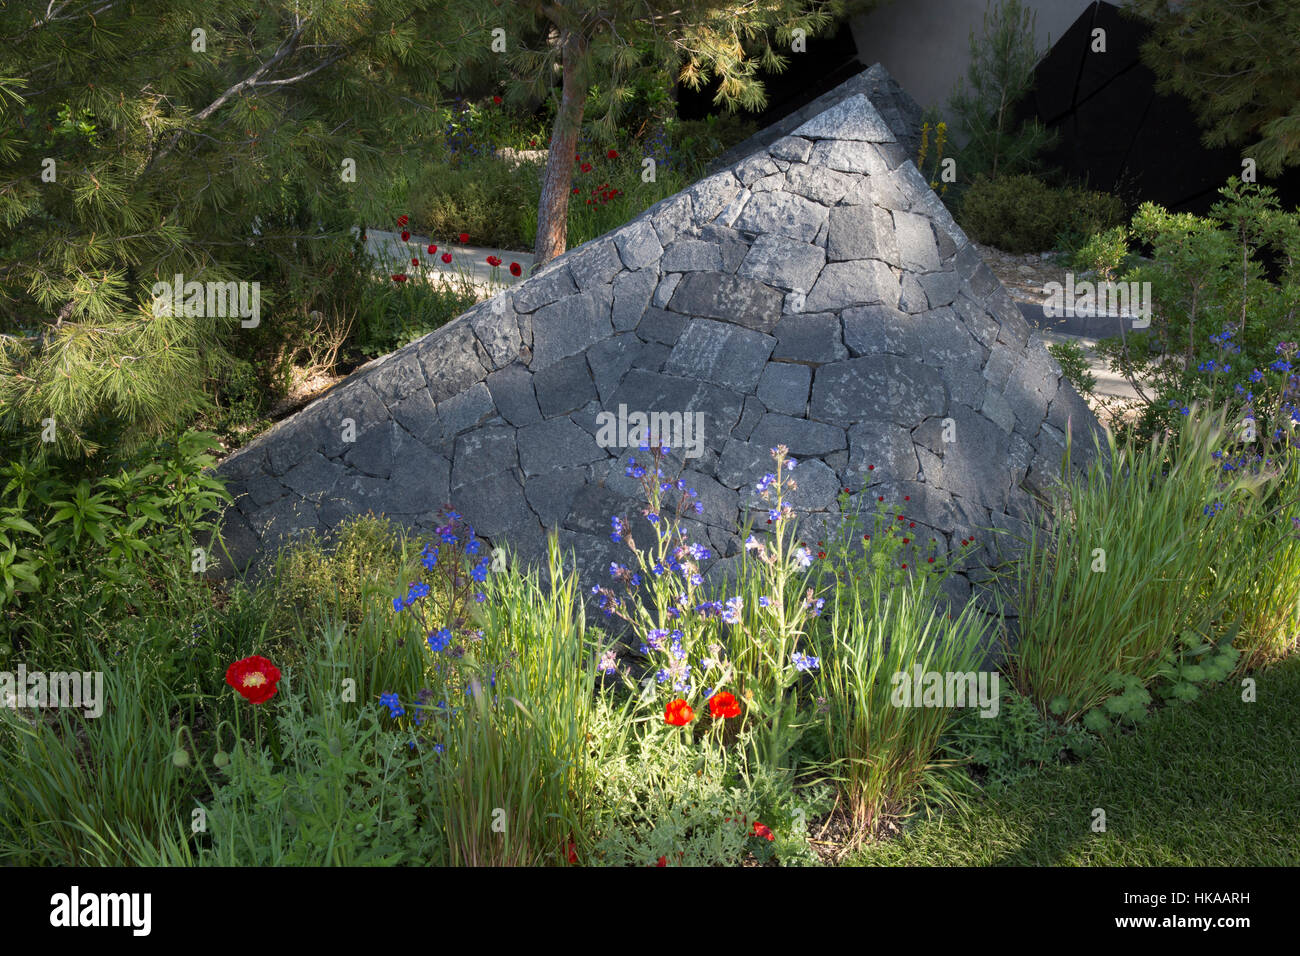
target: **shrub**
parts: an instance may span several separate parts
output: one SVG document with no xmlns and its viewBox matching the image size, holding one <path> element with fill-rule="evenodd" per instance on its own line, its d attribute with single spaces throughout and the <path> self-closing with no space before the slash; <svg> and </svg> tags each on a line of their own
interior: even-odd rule
<svg viewBox="0 0 1300 956">
<path fill-rule="evenodd" d="M 408 200 L 412 224 L 425 231 L 434 242 L 441 244 L 462 233 L 468 233 L 475 244 L 510 249 L 531 249 L 525 222 L 529 209 L 535 221 L 535 209 L 540 190 L 540 167 L 527 163 L 515 166 L 487 155 L 466 160 L 456 165 L 430 164 L 411 183 Z"/>
<path fill-rule="evenodd" d="M 980 177 L 967 189 L 962 200 L 960 214 L 961 226 L 977 241 L 1013 253 L 1036 252 L 1052 248 L 1059 234 L 1071 232 L 1089 235 L 1116 225 L 1123 220 L 1124 206 L 1117 197 L 1076 187 L 1054 188 L 1031 176 L 1022 174 L 994 178 Z"/>
<path fill-rule="evenodd" d="M 332 620 L 357 626 L 373 607 L 387 605 L 393 584 L 406 568 L 403 544 L 389 519 L 368 514 L 344 519 L 334 530 L 331 543 L 324 542 L 314 535 L 298 539 L 278 554 L 269 585 L 277 597 L 269 609 L 270 632 L 274 634 L 288 633 L 301 621 L 328 611 Z"/>
<path fill-rule="evenodd" d="M 1215 405 L 1234 394 L 1254 409 L 1261 436 L 1300 421 L 1300 381 L 1294 332 L 1300 312 L 1300 212 L 1282 212 L 1273 190 L 1239 182 L 1232 178 L 1208 217 L 1173 214 L 1153 204 L 1144 204 L 1133 218 L 1130 237 L 1150 247 L 1149 261 L 1132 257 L 1128 237 L 1118 236 L 1106 242 L 1095 260 L 1099 271 L 1136 261 L 1118 275 L 1121 282 L 1150 283 L 1153 309 L 1148 333 L 1100 341 L 1098 350 L 1114 369 L 1139 384 L 1144 403 L 1137 431 L 1145 436 L 1173 424 L 1179 409 L 1198 401 Z"/>
<path fill-rule="evenodd" d="M 357 348 L 366 356 L 377 357 L 399 349 L 441 327 L 473 306 L 481 298 L 478 290 L 458 276 L 411 269 L 403 262 L 390 275 L 406 276 L 403 280 L 377 279 L 368 284 L 361 301 L 354 340 Z"/>
</svg>

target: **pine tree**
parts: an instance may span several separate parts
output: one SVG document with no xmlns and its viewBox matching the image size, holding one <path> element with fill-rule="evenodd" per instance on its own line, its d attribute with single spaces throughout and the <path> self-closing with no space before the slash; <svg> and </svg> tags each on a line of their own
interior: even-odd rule
<svg viewBox="0 0 1300 956">
<path fill-rule="evenodd" d="M 190 418 L 204 402 L 204 384 L 221 374 L 241 336 L 259 335 L 358 260 L 350 226 L 383 181 L 392 151 L 429 134 L 437 77 L 454 69 L 457 54 L 440 25 L 443 4 L 425 0 L 214 0 L 198 5 L 180 0 L 118 3 L 55 1 L 0 4 L 0 428 L 13 441 L 38 444 L 42 433 L 62 452 L 90 452 L 108 442 L 130 444 Z M 158 313 L 154 285 L 180 274 L 187 281 L 261 283 L 261 331 L 242 318 Z M 344 175 L 345 160 L 356 161 L 355 183 Z"/>
<path fill-rule="evenodd" d="M 1158 91 L 1183 95 L 1204 126 L 1206 146 L 1241 146 L 1244 157 L 1254 158 L 1260 171 L 1277 176 L 1285 167 L 1300 164 L 1300 3 L 1292 0 L 1185 0 L 1177 5 L 1160 0 L 1134 0 L 1128 9 L 1151 24 L 1154 32 L 1143 48 L 1143 60 L 1158 76 Z"/>
<path fill-rule="evenodd" d="M 796 36 L 806 39 L 829 28 L 850 6 L 842 0 L 769 0 L 763 3 L 716 0 L 534 0 L 530 2 L 485 4 L 479 0 L 456 0 L 452 22 L 472 23 L 482 39 L 465 53 L 481 63 L 502 56 L 501 67 L 512 75 L 512 93 L 520 102 L 549 93 L 558 78 L 560 88 L 539 205 L 535 257 L 539 266 L 565 251 L 567 214 L 578 138 L 586 114 L 597 114 L 590 127 L 606 134 L 614 133 L 634 78 L 642 71 L 672 69 L 682 83 L 693 90 L 717 83 L 715 103 L 728 109 L 760 110 L 767 103 L 759 70 L 778 72 L 786 67 Z M 859 2 L 851 6 L 861 9 L 872 5 Z"/>
</svg>

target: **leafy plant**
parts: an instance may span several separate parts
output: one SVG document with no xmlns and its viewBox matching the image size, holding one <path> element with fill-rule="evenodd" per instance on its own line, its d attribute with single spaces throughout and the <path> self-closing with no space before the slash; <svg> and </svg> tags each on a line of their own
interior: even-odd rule
<svg viewBox="0 0 1300 956">
<path fill-rule="evenodd" d="M 970 62 L 965 80 L 960 80 L 948 104 L 959 119 L 968 142 L 961 152 L 958 165 L 967 183 L 983 173 L 998 178 L 1034 167 L 1036 155 L 1056 138 L 1036 121 L 1014 128 L 1014 106 L 1033 86 L 1033 72 L 1042 54 L 1035 46 L 1035 13 L 1016 0 L 1000 0 L 995 7 L 990 0 L 984 15 L 983 36 L 978 41 L 973 30 L 970 35 Z"/>
<path fill-rule="evenodd" d="M 964 758 L 982 771 L 984 786 L 993 792 L 1006 789 L 1070 755 L 1085 756 L 1095 748 L 1096 738 L 1078 725 L 1065 725 L 1041 713 L 1032 701 L 1020 694 L 1008 683 L 999 682 L 1000 702 L 996 716 L 987 717 L 975 710 L 962 711 L 955 719 L 949 732 L 948 743 L 952 752 Z"/>
<path fill-rule="evenodd" d="M 1149 686 L 1159 675 L 1181 635 L 1199 635 L 1207 641 L 1227 620 L 1238 583 L 1260 573 L 1276 531 L 1264 491 L 1274 476 L 1269 470 L 1243 468 L 1224 471 L 1214 454 L 1230 435 L 1227 408 L 1185 415 L 1180 431 L 1141 447 L 1107 436 L 1106 454 L 1096 457 L 1083 476 L 1064 477 L 1052 499 L 1045 527 L 1032 524 L 1013 572 L 1019 597 L 1019 640 L 1009 659 L 1009 673 L 1019 692 L 1031 698 L 1043 713 L 1055 713 L 1068 723 L 1101 704 L 1119 688 L 1130 695 L 1119 706 L 1131 713 L 1140 697 L 1132 688 Z"/>
<path fill-rule="evenodd" d="M 1066 340 L 1048 345 L 1048 351 L 1059 364 L 1065 377 L 1081 395 L 1090 396 L 1095 392 L 1097 380 L 1090 367 L 1090 363 L 1083 349 L 1077 342 Z"/>
</svg>

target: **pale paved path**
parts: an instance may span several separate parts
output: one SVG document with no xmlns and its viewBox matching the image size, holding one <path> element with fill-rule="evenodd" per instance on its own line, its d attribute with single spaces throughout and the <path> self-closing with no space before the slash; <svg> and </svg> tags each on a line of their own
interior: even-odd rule
<svg viewBox="0 0 1300 956">
<path fill-rule="evenodd" d="M 400 232 L 367 228 L 366 233 L 366 248 L 379 262 L 379 269 L 386 273 L 403 272 L 410 274 L 420 271 L 434 276 L 443 275 L 454 281 L 466 281 L 487 296 L 526 278 L 534 261 L 533 254 L 494 248 L 468 245 L 412 233 L 410 242 L 402 242 Z M 519 262 L 522 272 L 517 280 L 508 272 L 511 262 Z M 495 269 L 485 261 L 490 254 L 500 257 L 503 265 Z M 440 256 L 449 251 L 453 257 L 451 264 L 444 264 Z M 434 256 L 427 255 L 427 246 L 432 243 L 439 246 Z M 420 267 L 411 266 L 411 258 L 419 258 Z"/>
</svg>

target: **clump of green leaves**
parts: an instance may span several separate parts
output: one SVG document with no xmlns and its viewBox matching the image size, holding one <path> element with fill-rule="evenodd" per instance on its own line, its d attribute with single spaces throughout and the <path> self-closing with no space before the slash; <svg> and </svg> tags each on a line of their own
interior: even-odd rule
<svg viewBox="0 0 1300 956">
<path fill-rule="evenodd" d="M 963 195 L 959 216 L 961 225 L 978 241 L 1012 253 L 1039 252 L 1053 248 L 1062 234 L 1092 235 L 1121 223 L 1125 212 L 1122 201 L 1115 196 L 1074 186 L 1055 188 L 1028 174 L 979 177 Z"/>
<path fill-rule="evenodd" d="M 1007 682 L 999 682 L 1000 700 L 997 716 L 987 717 L 977 710 L 963 711 L 954 721 L 947 744 L 951 752 L 964 758 L 983 773 L 985 787 L 993 791 L 1010 787 L 1041 769 L 1070 756 L 1086 756 L 1096 744 L 1095 737 L 1077 724 L 1067 725 L 1041 713 L 1031 700 L 1020 694 Z"/>
<path fill-rule="evenodd" d="M 1048 351 L 1057 361 L 1067 379 L 1081 395 L 1090 396 L 1096 391 L 1097 379 L 1091 370 L 1089 361 L 1082 347 L 1076 341 L 1066 340 L 1048 345 Z"/>
</svg>

